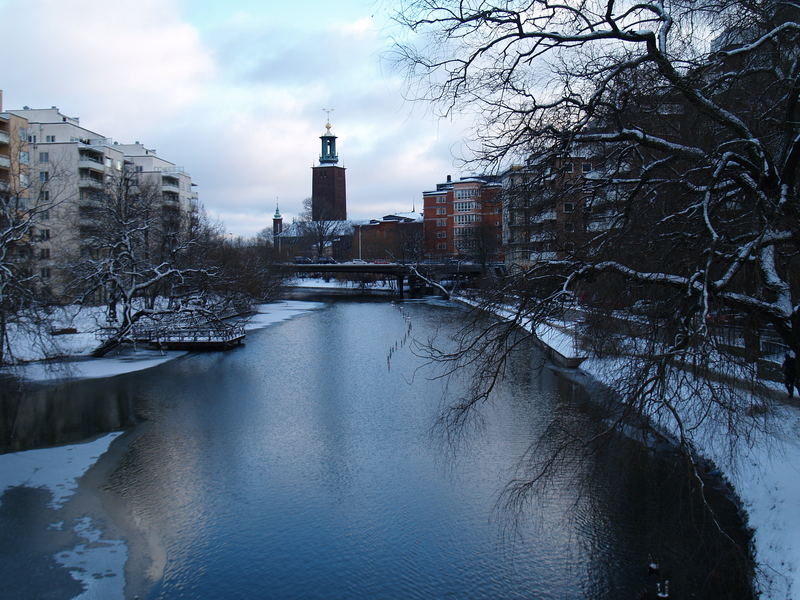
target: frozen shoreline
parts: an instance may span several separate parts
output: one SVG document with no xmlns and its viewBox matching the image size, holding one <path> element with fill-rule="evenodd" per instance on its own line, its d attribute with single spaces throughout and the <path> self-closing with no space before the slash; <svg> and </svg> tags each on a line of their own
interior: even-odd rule
<svg viewBox="0 0 800 600">
<path fill-rule="evenodd" d="M 774 429 L 767 433 L 761 432 L 752 436 L 747 444 L 739 442 L 736 455 L 732 456 L 727 445 L 711 432 L 698 432 L 699 450 L 705 458 L 712 460 L 721 471 L 740 499 L 747 518 L 747 524 L 753 531 L 753 552 L 757 569 L 755 587 L 756 595 L 764 600 L 792 600 L 800 590 L 800 407 L 783 404 L 774 408 L 771 425 Z M 581 361 L 578 370 L 601 384 L 612 381 L 621 365 L 619 359 L 599 359 L 576 354 L 574 336 L 564 332 L 569 323 L 563 322 L 558 328 L 542 324 L 536 326 L 535 336 L 544 347 L 566 358 Z M 477 303 L 469 298 L 455 296 L 453 300 L 472 308 L 477 307 Z M 501 319 L 508 315 L 496 314 Z"/>
<path fill-rule="evenodd" d="M 48 448 L 34 449 L 0 455 L 0 498 L 12 488 L 30 488 L 46 490 L 50 498 L 46 510 L 60 515 L 78 490 L 79 482 L 109 449 L 111 443 L 123 433 L 115 431 L 91 441 Z M 70 534 L 75 540 L 74 547 L 61 549 L 52 558 L 57 565 L 67 570 L 71 578 L 83 586 L 84 591 L 73 597 L 77 600 L 101 599 L 105 600 L 124 599 L 125 581 L 125 567 L 129 555 L 126 541 L 106 538 L 102 527 L 89 515 L 69 520 L 54 520 L 47 529 L 55 534 Z M 107 358 L 91 358 L 53 363 L 32 362 L 17 366 L 4 372 L 35 382 L 43 382 L 67 379 L 103 378 L 150 368 L 187 354 L 184 352 L 160 352 L 149 350 L 127 351 L 119 356 Z M 257 306 L 257 312 L 247 320 L 246 331 L 255 331 L 322 307 L 324 303 L 304 301 L 283 301 Z M 77 338 L 71 342 L 75 355 L 87 354 L 94 345 L 93 334 L 76 334 Z M 84 344 L 76 343 L 79 337 Z"/>
<path fill-rule="evenodd" d="M 143 348 L 123 348 L 118 354 L 100 358 L 92 358 L 88 356 L 97 344 L 95 334 L 102 310 L 88 310 L 83 314 L 71 311 L 72 307 L 64 307 L 64 313 L 55 324 L 59 326 L 76 326 L 78 333 L 57 336 L 53 338 L 58 345 L 59 355 L 65 355 L 64 359 L 46 362 L 43 352 L 33 343 L 21 343 L 17 355 L 28 361 L 18 365 L 0 370 L 0 374 L 10 375 L 32 382 L 43 382 L 70 379 L 82 379 L 105 378 L 151 368 L 185 355 L 186 351 L 161 351 Z M 287 300 L 273 303 L 257 305 L 255 314 L 246 319 L 245 331 L 253 331 L 290 318 L 323 305 L 317 302 Z"/>
</svg>

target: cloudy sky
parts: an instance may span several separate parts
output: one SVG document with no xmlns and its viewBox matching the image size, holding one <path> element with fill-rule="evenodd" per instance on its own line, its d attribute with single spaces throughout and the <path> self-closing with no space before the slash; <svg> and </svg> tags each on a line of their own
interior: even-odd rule
<svg viewBox="0 0 800 600">
<path fill-rule="evenodd" d="M 454 157 L 462 156 L 464 125 L 435 118 L 428 107 L 403 101 L 404 77 L 387 58 L 393 36 L 403 35 L 389 19 L 395 2 L 376 0 L 269 2 L 261 0 L 103 0 L 0 0 L 4 23 L 19 25 L 5 28 L 0 43 L 3 66 L 0 77 L 5 109 L 58 106 L 66 115 L 81 117 L 81 125 L 122 142 L 139 141 L 190 171 L 208 213 L 234 234 L 250 235 L 270 225 L 277 199 L 287 221 L 299 212 L 302 200 L 311 194 L 311 167 L 318 156 L 326 117 L 323 108 L 333 108 L 333 131 L 338 137 L 339 164 L 347 168 L 349 218 L 370 218 L 419 206 L 422 193 L 450 174 L 461 175 Z"/>
</svg>

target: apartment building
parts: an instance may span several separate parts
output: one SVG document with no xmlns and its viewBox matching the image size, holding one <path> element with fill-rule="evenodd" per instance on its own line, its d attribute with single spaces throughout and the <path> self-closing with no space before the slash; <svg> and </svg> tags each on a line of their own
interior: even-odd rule
<svg viewBox="0 0 800 600">
<path fill-rule="evenodd" d="M 466 177 L 454 182 L 449 175 L 446 182 L 437 184 L 436 189 L 423 192 L 424 245 L 426 257 L 435 260 L 451 258 L 488 262 L 502 260 L 502 205 L 501 198 L 502 184 L 496 176 Z"/>
<path fill-rule="evenodd" d="M 139 182 L 150 181 L 160 195 L 162 231 L 175 232 L 188 227 L 197 214 L 197 199 L 190 176 L 173 163 L 157 156 L 155 151 L 140 144 L 119 144 L 109 137 L 83 127 L 78 117 L 69 117 L 54 106 L 47 109 L 32 109 L 28 107 L 7 113 L 26 122 L 27 162 L 32 191 L 47 208 L 40 216 L 38 226 L 31 234 L 35 245 L 33 253 L 42 283 L 57 297 L 67 296 L 72 264 L 91 253 L 90 241 L 98 231 L 98 197 L 115 181 L 132 171 L 142 173 Z"/>
<path fill-rule="evenodd" d="M 11 199 L 20 208 L 24 209 L 27 205 L 30 197 L 29 160 L 29 153 L 27 139 L 27 128 L 28 124 L 25 119 L 2 110 L 2 99 L 0 95 L 0 193 L 5 198 Z"/>
<path fill-rule="evenodd" d="M 510 168 L 502 177 L 504 210 L 503 241 L 506 251 L 506 262 L 523 266 L 544 260 L 561 259 L 575 254 L 585 242 L 593 227 L 597 222 L 599 203 L 593 195 L 590 179 L 594 166 L 591 158 L 576 156 L 552 158 Z"/>
</svg>

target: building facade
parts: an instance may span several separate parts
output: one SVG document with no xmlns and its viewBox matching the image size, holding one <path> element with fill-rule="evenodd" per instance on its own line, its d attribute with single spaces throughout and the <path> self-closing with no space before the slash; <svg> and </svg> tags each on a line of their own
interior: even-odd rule
<svg viewBox="0 0 800 600">
<path fill-rule="evenodd" d="M 74 267 L 81 259 L 92 258 L 91 242 L 103 226 L 100 218 L 102 203 L 116 183 L 134 173 L 140 186 L 152 189 L 155 197 L 153 243 L 158 245 L 190 228 L 197 218 L 198 202 L 190 176 L 174 164 L 157 156 L 155 151 L 138 144 L 120 144 L 105 136 L 81 126 L 79 119 L 62 114 L 57 107 L 38 109 L 25 108 L 7 112 L 26 123 L 27 165 L 31 194 L 35 194 L 40 206 L 46 208 L 37 217 L 38 224 L 33 233 L 35 266 L 44 286 L 57 298 L 67 298 Z"/>
<path fill-rule="evenodd" d="M 423 245 L 424 239 L 422 214 L 414 212 L 386 215 L 379 219 L 373 219 L 368 222 L 353 225 L 352 253 L 354 258 L 369 260 L 385 260 L 407 262 L 415 262 L 423 258 Z"/>
<path fill-rule="evenodd" d="M 504 206 L 503 241 L 506 251 L 506 262 L 524 266 L 544 260 L 567 258 L 578 253 L 598 220 L 600 204 L 594 195 L 591 183 L 591 174 L 594 168 L 591 158 L 578 156 L 552 158 L 546 161 L 511 167 L 503 176 L 503 202 Z"/>
<path fill-rule="evenodd" d="M 449 175 L 446 182 L 437 184 L 436 190 L 423 192 L 424 240 L 425 258 L 436 260 L 452 258 L 462 260 L 470 260 L 483 263 L 499 261 L 503 259 L 502 238 L 502 183 L 495 176 L 468 177 L 453 181 Z"/>
</svg>

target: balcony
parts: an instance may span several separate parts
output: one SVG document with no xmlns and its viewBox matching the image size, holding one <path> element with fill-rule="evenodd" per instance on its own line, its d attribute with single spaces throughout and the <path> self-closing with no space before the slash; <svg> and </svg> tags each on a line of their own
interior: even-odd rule
<svg viewBox="0 0 800 600">
<path fill-rule="evenodd" d="M 79 156 L 78 168 L 83 169 L 88 169 L 99 172 L 104 172 L 104 166 L 102 158 L 97 158 L 91 155 L 81 153 Z"/>
<path fill-rule="evenodd" d="M 179 180 L 173 177 L 162 176 L 161 188 L 163 192 L 173 192 L 177 193 L 180 191 L 180 187 Z"/>
<path fill-rule="evenodd" d="M 0 154 L 0 167 L 10 168 L 11 164 L 9 156 Z"/>
<path fill-rule="evenodd" d="M 8 133 L 4 131 L 0 131 L 0 144 L 10 144 L 10 140 L 9 135 Z"/>
<path fill-rule="evenodd" d="M 98 189 L 103 189 L 103 182 L 104 181 L 88 177 L 80 177 L 78 183 L 79 187 L 85 188 Z"/>
</svg>

